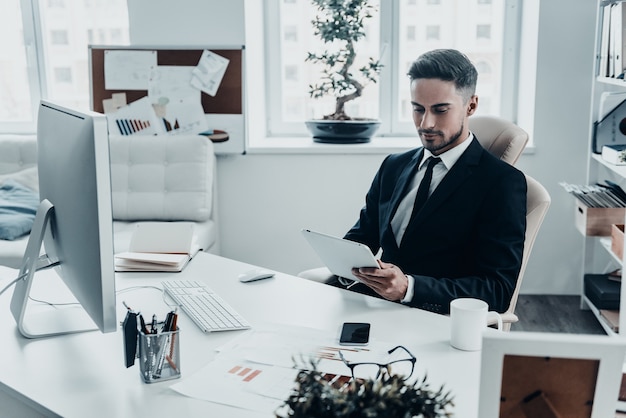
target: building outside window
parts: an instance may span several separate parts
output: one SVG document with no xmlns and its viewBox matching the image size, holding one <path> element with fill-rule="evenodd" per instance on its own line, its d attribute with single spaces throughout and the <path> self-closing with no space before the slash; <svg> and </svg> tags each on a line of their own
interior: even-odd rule
<svg viewBox="0 0 626 418">
<path fill-rule="evenodd" d="M 40 99 L 44 98 L 57 101 L 68 106 L 86 109 L 90 108 L 88 62 L 88 45 L 94 43 L 106 43 L 125 44 L 129 43 L 128 18 L 126 0 L 95 1 L 91 0 L 34 0 L 30 1 L 16 0 L 3 0 L 0 16 L 0 36 L 3 41 L 0 55 L 0 133 L 34 133 L 36 129 L 36 110 Z"/>
<path fill-rule="evenodd" d="M 515 119 L 516 115 L 506 114 L 507 109 L 512 109 L 518 75 L 503 72 L 504 60 L 517 60 L 518 25 L 503 22 L 516 22 L 521 14 L 521 6 L 516 0 L 505 0 L 496 2 L 457 0 L 443 2 L 435 0 L 376 0 L 377 13 L 367 21 L 367 37 L 357 45 L 358 57 L 364 61 L 369 57 L 380 58 L 384 66 L 378 82 L 367 86 L 362 97 L 347 104 L 346 111 L 350 116 L 377 118 L 383 122 L 377 135 L 411 135 L 415 133 L 412 122 L 408 80 L 406 73 L 411 62 L 422 53 L 437 48 L 455 48 L 465 53 L 475 63 L 486 62 L 480 67 L 490 72 L 479 75 L 477 90 L 480 105 L 477 114 L 489 114 Z M 303 121 L 332 113 L 335 98 L 311 99 L 308 94 L 309 86 L 317 81 L 321 75 L 320 68 L 304 61 L 307 52 L 322 51 L 324 46 L 313 34 L 311 22 L 315 12 L 310 0 L 267 0 L 266 17 L 266 50 L 268 57 L 265 70 L 268 78 L 267 114 L 268 135 L 308 135 Z"/>
</svg>

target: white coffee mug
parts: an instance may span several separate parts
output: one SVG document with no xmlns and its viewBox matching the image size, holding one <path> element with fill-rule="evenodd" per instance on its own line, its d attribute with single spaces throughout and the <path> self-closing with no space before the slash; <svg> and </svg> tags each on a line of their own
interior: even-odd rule
<svg viewBox="0 0 626 418">
<path fill-rule="evenodd" d="M 502 318 L 496 311 L 488 311 L 488 304 L 482 300 L 470 298 L 460 298 L 452 301 L 450 305 L 451 329 L 451 345 L 458 349 L 468 351 L 474 351 L 482 349 L 482 335 L 488 324 L 488 319 L 493 318 L 497 319 L 498 329 L 502 331 Z"/>
</svg>

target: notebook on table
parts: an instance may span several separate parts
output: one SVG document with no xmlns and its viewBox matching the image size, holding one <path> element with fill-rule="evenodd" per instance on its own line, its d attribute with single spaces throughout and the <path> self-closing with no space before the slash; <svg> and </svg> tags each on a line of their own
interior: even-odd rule
<svg viewBox="0 0 626 418">
<path fill-rule="evenodd" d="M 333 274 L 347 279 L 359 281 L 360 280 L 351 273 L 352 268 L 369 267 L 379 268 L 378 261 L 369 248 L 363 244 L 303 228 L 302 232 L 304 236 L 326 266 Z"/>
<path fill-rule="evenodd" d="M 194 243 L 193 224 L 189 222 L 146 222 L 137 224 L 131 239 L 129 251 L 115 254 L 115 270 L 119 272 L 139 272 L 144 271 L 181 272 L 188 263 L 200 250 L 199 246 Z"/>
</svg>

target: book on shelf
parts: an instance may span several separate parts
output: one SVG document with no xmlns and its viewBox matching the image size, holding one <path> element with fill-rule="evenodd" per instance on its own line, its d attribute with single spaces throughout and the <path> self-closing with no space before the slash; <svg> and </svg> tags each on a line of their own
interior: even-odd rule
<svg viewBox="0 0 626 418">
<path fill-rule="evenodd" d="M 599 310 L 602 320 L 609 326 L 611 330 L 615 332 L 619 332 L 619 310 L 614 310 L 601 309 Z"/>
<path fill-rule="evenodd" d="M 610 51 L 610 30 L 611 10 L 612 4 L 606 4 L 603 8 L 601 40 L 600 47 L 598 75 L 602 77 L 609 77 L 610 75 L 609 65 L 612 65 L 612 59 Z"/>
<path fill-rule="evenodd" d="M 624 31 L 626 28 L 626 6 L 619 1 L 607 4 L 602 9 L 602 16 L 600 40 L 598 59 L 598 74 L 601 77 L 618 78 L 623 78 L 626 59 L 626 43 L 624 40 Z"/>
<path fill-rule="evenodd" d="M 199 251 L 199 246 L 193 242 L 193 223 L 181 222 L 147 222 L 138 224 L 132 235 L 128 251 L 115 254 L 115 270 L 119 272 L 158 272 L 180 272 Z"/>
<path fill-rule="evenodd" d="M 608 144 L 603 146 L 601 155 L 603 160 L 611 164 L 618 165 L 626 165 L 626 144 Z"/>
<path fill-rule="evenodd" d="M 613 75 L 614 77 L 619 78 L 624 76 L 624 63 L 626 63 L 625 54 L 626 56 L 626 42 L 624 42 L 624 29 L 626 29 L 626 6 L 621 2 L 613 3 L 610 11 L 611 15 L 610 29 L 610 42 L 612 45 L 612 49 Z"/>
</svg>

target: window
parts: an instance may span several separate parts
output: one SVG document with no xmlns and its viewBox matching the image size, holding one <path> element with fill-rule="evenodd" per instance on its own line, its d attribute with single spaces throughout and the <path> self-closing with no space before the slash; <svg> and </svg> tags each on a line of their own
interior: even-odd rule
<svg viewBox="0 0 626 418">
<path fill-rule="evenodd" d="M 285 67 L 285 79 L 286 81 L 290 81 L 297 82 L 298 78 L 298 73 L 299 67 L 297 66 L 292 65 L 288 65 L 286 66 Z"/>
<path fill-rule="evenodd" d="M 485 24 L 478 24 L 476 28 L 476 35 L 477 39 L 491 39 L 491 25 Z"/>
<path fill-rule="evenodd" d="M 490 114 L 515 119 L 513 112 L 518 74 L 513 71 L 503 71 L 504 67 L 518 69 L 517 46 L 519 39 L 519 19 L 522 10 L 519 0 L 485 1 L 452 0 L 448 1 L 376 0 L 378 11 L 366 24 L 367 37 L 357 45 L 359 59 L 366 60 L 370 57 L 381 60 L 384 66 L 377 83 L 367 85 L 361 97 L 347 104 L 346 111 L 351 117 L 373 117 L 383 121 L 377 135 L 400 136 L 414 134 L 415 129 L 412 123 L 407 71 L 410 63 L 422 53 L 435 48 L 456 48 L 465 53 L 480 68 L 477 90 L 480 105 L 477 114 Z M 318 81 L 321 75 L 320 69 L 305 60 L 307 52 L 322 52 L 324 47 L 314 35 L 311 22 L 315 12 L 309 0 L 267 0 L 265 10 L 266 16 L 265 23 L 267 92 L 267 123 L 268 135 L 308 135 L 303 121 L 332 113 L 335 98 L 311 99 L 308 94 L 310 85 Z"/>
<path fill-rule="evenodd" d="M 68 35 L 66 30 L 53 30 L 51 31 L 50 32 L 50 43 L 53 45 L 68 45 Z"/>
<path fill-rule="evenodd" d="M 407 33 L 406 34 L 406 39 L 408 40 L 415 41 L 416 39 L 416 26 L 412 25 L 411 25 L 406 28 Z"/>
<path fill-rule="evenodd" d="M 439 40 L 440 38 L 440 26 L 438 25 L 427 25 L 426 28 L 426 34 L 425 39 L 430 41 L 435 40 Z M 412 39 L 407 37 L 406 41 L 415 41 L 415 38 Z"/>
<path fill-rule="evenodd" d="M 284 40 L 287 42 L 297 42 L 298 40 L 298 28 L 294 25 L 289 25 L 284 28 Z"/>
<path fill-rule="evenodd" d="M 127 9 L 126 0 L 95 1 L 91 0 L 4 0 L 0 17 L 0 37 L 4 40 L 0 52 L 0 133 L 34 133 L 36 129 L 36 110 L 40 99 L 44 98 L 85 109 L 89 108 L 88 44 L 93 43 L 105 43 L 125 44 L 129 43 Z"/>
<path fill-rule="evenodd" d="M 65 67 L 59 67 L 54 69 L 54 79 L 55 83 L 60 84 L 64 84 L 71 83 L 72 81 L 72 77 L 71 68 Z"/>
</svg>

